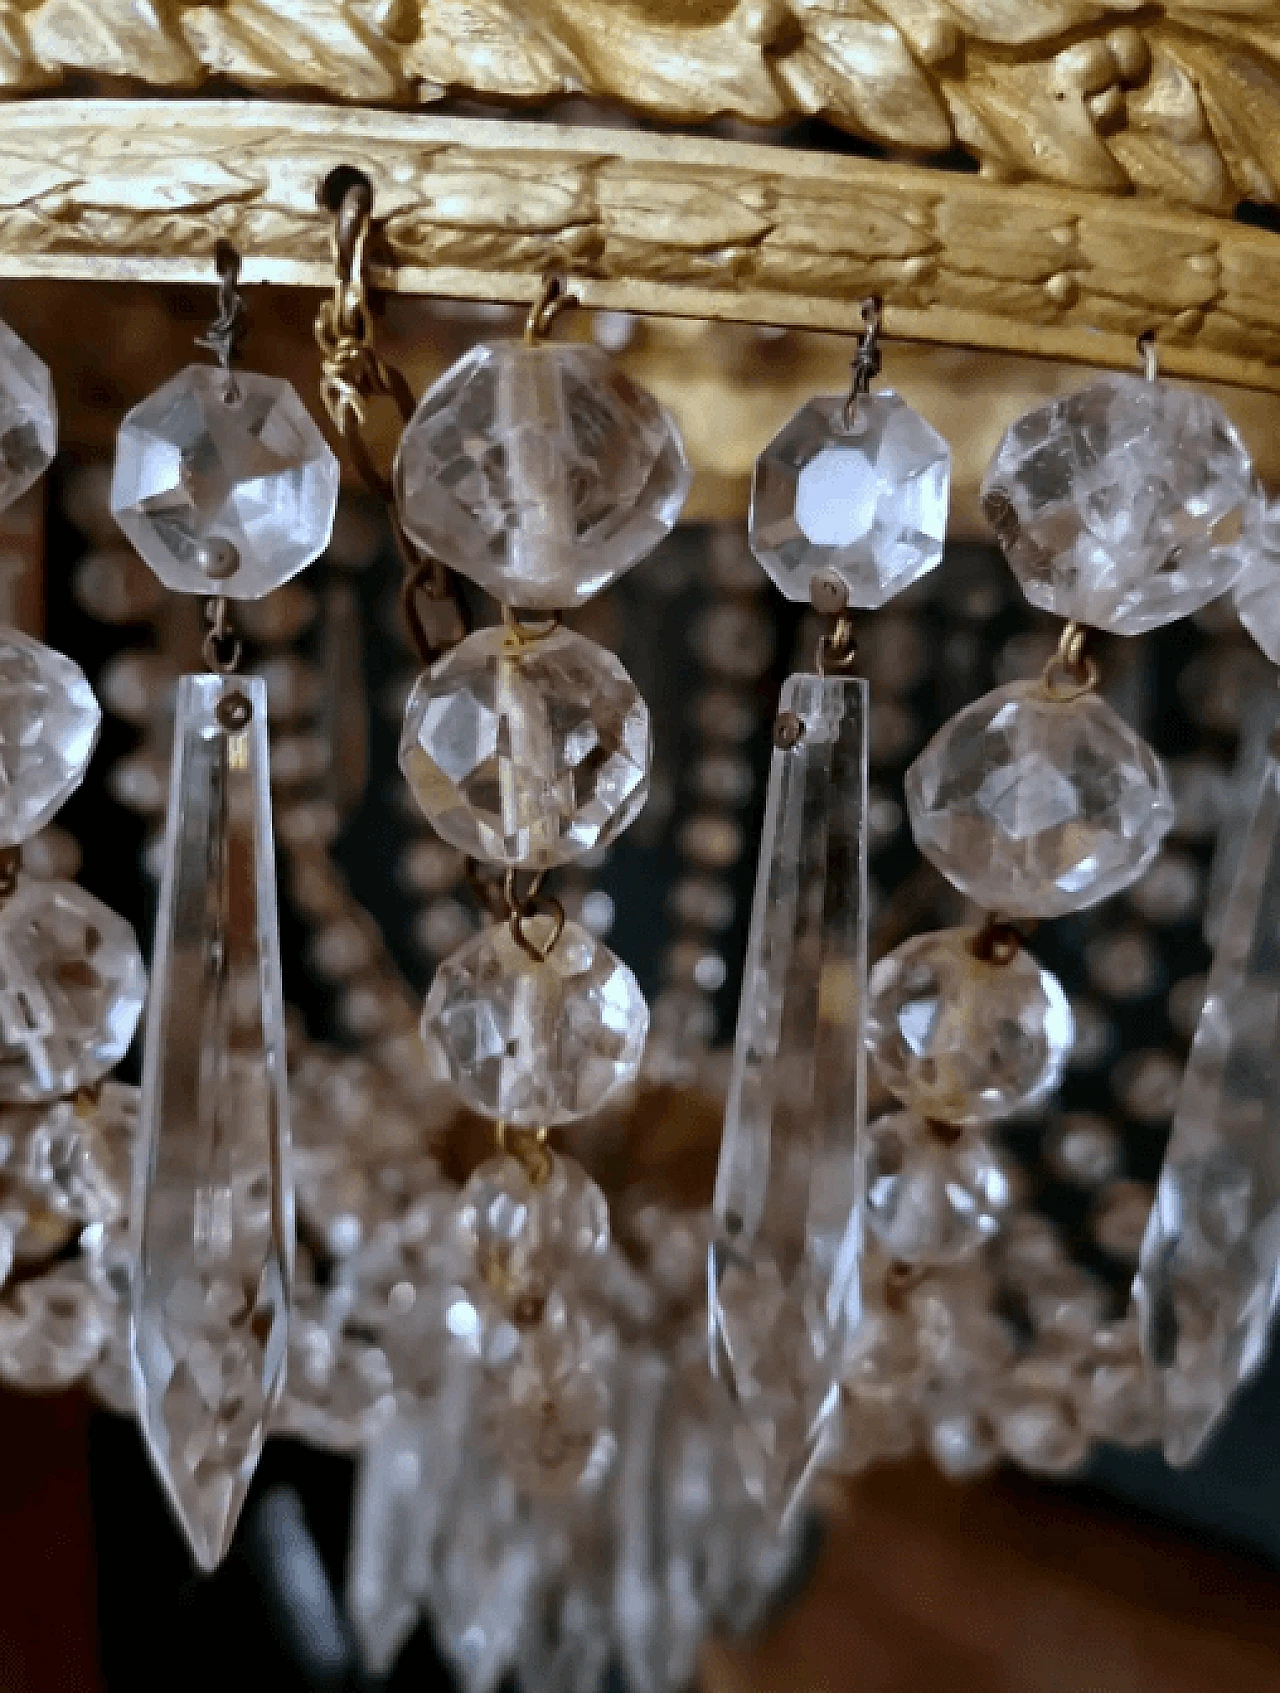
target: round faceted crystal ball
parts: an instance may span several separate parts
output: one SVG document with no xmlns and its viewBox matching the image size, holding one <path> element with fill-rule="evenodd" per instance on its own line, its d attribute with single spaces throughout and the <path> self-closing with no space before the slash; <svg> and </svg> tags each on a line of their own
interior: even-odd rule
<svg viewBox="0 0 1280 1693">
<path fill-rule="evenodd" d="M 508 924 L 489 926 L 439 965 L 424 1007 L 422 1034 L 432 1078 L 452 1083 L 465 1104 L 479 1113 L 521 1127 L 552 1127 L 593 1113 L 637 1074 L 647 1032 L 648 1010 L 633 974 L 608 947 L 574 923 L 567 923 L 544 960 L 517 943 Z M 524 921 L 524 932 L 534 949 L 542 950 L 555 938 L 552 918 L 538 915 Z"/>
<path fill-rule="evenodd" d="M 876 609 L 940 563 L 947 525 L 951 452 L 946 441 L 893 391 L 882 390 L 859 396 L 846 426 L 844 398 L 819 397 L 809 401 L 771 442 L 757 461 L 752 489 L 748 536 L 754 553 L 777 586 L 790 600 L 809 601 L 812 579 L 818 571 L 833 572 L 844 582 L 851 607 Z"/>
<path fill-rule="evenodd" d="M 51 463 L 56 451 L 57 433 L 56 403 L 50 372 L 42 360 L 4 322 L 0 320 L 0 511 L 8 507 L 25 493 Z"/>
<path fill-rule="evenodd" d="M 999 1230 L 1000 1214 L 1010 1200 L 1007 1178 L 985 1144 L 977 1136 L 929 1122 L 907 1110 L 880 1119 L 868 1129 L 865 1159 L 865 1199 L 868 1227 L 891 1258 L 902 1263 L 939 1265 L 954 1263 L 972 1255 Z"/>
<path fill-rule="evenodd" d="M 957 714 L 938 731 L 906 774 L 906 799 L 916 845 L 959 890 L 987 909 L 1013 917 L 1049 919 L 1088 907 L 1130 885 L 1148 868 L 1175 816 L 1166 774 L 1153 750 L 1100 698 L 1090 692 L 1071 700 L 1050 699 L 1036 683 L 1019 682 L 994 690 Z"/>
<path fill-rule="evenodd" d="M 71 659 L 16 629 L 0 629 L 0 846 L 18 845 L 45 827 L 82 780 L 98 736 L 102 713 L 84 674 Z"/>
<path fill-rule="evenodd" d="M 223 595 L 240 600 L 259 599 L 297 574 L 327 547 L 335 517 L 340 477 L 338 461 L 290 383 L 277 378 L 192 364 L 128 413 L 121 426 L 111 489 L 111 509 L 122 530 L 167 588 L 181 592 Z"/>
<path fill-rule="evenodd" d="M 636 817 L 647 795 L 651 748 L 648 708 L 615 655 L 565 628 L 533 640 L 517 629 L 496 626 L 471 635 L 420 678 L 409 699 L 400 746 L 400 767 L 425 814 L 443 839 L 470 856 L 514 867 L 541 869 L 568 862 L 615 839 Z"/>
<path fill-rule="evenodd" d="M 900 1101 L 923 1116 L 954 1124 L 975 1124 L 994 1121 L 1038 1103 L 1056 1088 L 1072 1046 L 1073 1024 L 1067 998 L 1057 979 L 1021 947 L 1004 963 L 975 956 L 973 930 L 951 929 L 914 937 L 879 961 L 871 973 L 868 989 L 867 1042 L 881 1079 Z"/>
<path fill-rule="evenodd" d="M 608 1206 L 602 1191 L 574 1159 L 544 1152 L 545 1170 L 533 1172 L 516 1156 L 504 1153 L 481 1163 L 458 1195 L 457 1232 L 484 1284 L 501 1300 L 536 1304 L 584 1262 L 606 1252 L 610 1236 Z"/>
<path fill-rule="evenodd" d="M 423 550 L 446 561 L 504 602 L 522 608 L 548 610 L 577 607 L 632 566 L 672 530 L 692 480 L 678 429 L 664 406 L 620 371 L 600 348 L 586 345 L 501 341 L 474 346 L 425 393 L 402 437 L 394 467 L 398 505 L 404 529 Z"/>
<path fill-rule="evenodd" d="M 122 1058 L 133 1037 L 146 991 L 146 971 L 130 924 L 76 884 L 62 881 L 24 881 L 0 911 L 0 1103 L 27 1103 L 65 1096 L 100 1079 Z"/>
<path fill-rule="evenodd" d="M 1029 602 L 1048 611 L 1120 634 L 1135 635 L 1164 625 L 1195 611 L 1230 588 L 1246 563 L 1240 536 L 1254 481 L 1250 457 L 1239 435 L 1217 402 L 1201 392 L 1127 375 L 1113 375 L 1025 414 L 1006 432 L 983 482 L 983 505 Z"/>
</svg>

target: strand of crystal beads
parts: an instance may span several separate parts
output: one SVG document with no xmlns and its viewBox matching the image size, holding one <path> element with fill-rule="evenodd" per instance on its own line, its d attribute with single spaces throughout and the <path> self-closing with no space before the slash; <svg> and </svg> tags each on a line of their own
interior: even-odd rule
<svg viewBox="0 0 1280 1693">
<path fill-rule="evenodd" d="M 136 1260 L 131 1301 L 131 1346 L 136 1403 L 149 1453 L 199 1566 L 212 1570 L 226 1553 L 283 1384 L 287 1356 L 293 1232 L 283 994 L 280 968 L 265 683 L 234 675 L 241 645 L 228 626 L 227 601 L 258 599 L 298 574 L 328 543 L 336 513 L 339 473 L 336 459 L 288 382 L 230 368 L 241 305 L 234 278 L 221 262 L 220 317 L 202 343 L 218 354 L 218 367 L 190 366 L 133 409 L 122 422 L 111 488 L 111 513 L 160 581 L 179 593 L 212 594 L 205 674 L 179 680 L 153 976 L 145 1042 L 141 1132 L 132 1216 Z"/>
<path fill-rule="evenodd" d="M 422 551 L 470 577 L 504 602 L 503 623 L 465 638 L 423 673 L 409 699 L 400 749 L 401 770 L 440 838 L 503 873 L 504 915 L 439 963 L 424 1007 L 422 1032 L 430 1075 L 452 1084 L 466 1105 L 497 1122 L 501 1154 L 478 1167 L 460 1196 L 456 1221 L 467 1293 L 450 1311 L 450 1327 L 486 1365 L 488 1412 L 501 1430 L 508 1475 L 530 1492 L 591 1487 L 597 1478 L 609 1419 L 609 1339 L 581 1309 L 582 1270 L 608 1246 L 608 1212 L 601 1192 L 574 1161 L 546 1147 L 548 1131 L 599 1110 L 638 1075 L 649 1015 L 633 974 L 608 948 L 539 893 L 544 873 L 605 849 L 634 820 L 647 795 L 651 754 L 649 710 L 615 656 L 560 624 L 561 611 L 581 604 L 651 549 L 672 528 L 690 482 L 679 434 L 664 408 L 620 373 L 599 348 L 548 344 L 540 306 L 525 341 L 478 345 L 432 386 L 417 407 L 397 450 L 395 478 L 402 529 Z M 530 893 L 516 891 L 520 872 L 534 877 Z"/>
<path fill-rule="evenodd" d="M 894 1263 L 923 1266 L 950 1263 L 972 1256 L 995 1232 L 1009 1196 L 1005 1172 L 981 1134 L 986 1126 L 1033 1108 L 1056 1089 L 1071 1049 L 1074 1028 L 1065 993 L 1055 977 L 1034 960 L 1008 926 L 989 923 L 978 930 L 946 930 L 913 938 L 878 961 L 868 986 L 867 1043 L 878 1077 L 905 1108 L 879 1120 L 869 1130 L 865 1171 L 866 1215 L 870 1233 Z"/>
</svg>

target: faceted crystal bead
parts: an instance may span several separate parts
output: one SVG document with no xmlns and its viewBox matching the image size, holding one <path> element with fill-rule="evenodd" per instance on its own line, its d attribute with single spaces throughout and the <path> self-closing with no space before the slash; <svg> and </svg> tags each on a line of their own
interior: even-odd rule
<svg viewBox="0 0 1280 1693">
<path fill-rule="evenodd" d="M 259 374 L 194 365 L 186 368 L 127 414 L 121 426 L 111 491 L 111 509 L 122 530 L 168 588 L 181 592 L 258 599 L 292 578 L 327 547 L 335 516 L 340 474 L 336 458 L 289 382 Z"/>
<path fill-rule="evenodd" d="M 557 939 L 553 919 L 539 915 L 523 921 L 534 953 L 519 945 L 507 924 L 491 925 L 439 965 L 425 1005 L 421 1028 L 431 1077 L 452 1083 L 469 1108 L 518 1127 L 549 1128 L 591 1114 L 637 1074 L 647 1032 L 648 1010 L 633 974 L 609 948 L 574 923 L 566 923 Z M 544 958 L 534 955 L 555 940 Z"/>
<path fill-rule="evenodd" d="M 0 1300 L 0 1382 L 32 1393 L 50 1393 L 66 1389 L 92 1366 L 110 1335 L 109 1304 L 77 1262 L 58 1266 L 48 1273 L 6 1289 Z"/>
<path fill-rule="evenodd" d="M 999 1164 L 979 1138 L 903 1111 L 878 1120 L 867 1132 L 865 1163 L 866 1220 L 870 1229 L 893 1260 L 910 1264 L 949 1265 L 970 1256 L 998 1231 L 1000 1211 L 1009 1203 L 1008 1182 Z"/>
<path fill-rule="evenodd" d="M 611 1331 L 595 1329 L 579 1314 L 564 1307 L 522 1334 L 519 1351 L 510 1369 L 495 1374 L 492 1386 L 496 1402 L 490 1405 L 493 1445 L 502 1452 L 505 1469 L 526 1494 L 547 1499 L 591 1492 L 610 1468 L 615 1448 L 610 1419 L 611 1403 L 608 1376 L 615 1345 Z"/>
<path fill-rule="evenodd" d="M 547 611 L 580 605 L 648 553 L 674 527 L 690 483 L 690 472 L 676 425 L 663 406 L 621 372 L 599 348 L 578 344 L 503 341 L 475 346 L 426 392 L 401 439 L 395 470 L 400 517 L 412 540 L 510 605 Z"/>
<path fill-rule="evenodd" d="M 63 1097 L 102 1078 L 123 1056 L 133 1038 L 146 990 L 146 975 L 134 933 L 126 921 L 74 883 L 24 881 L 0 911 L 0 1102 L 26 1103 Z"/>
<path fill-rule="evenodd" d="M 868 990 L 867 1043 L 882 1081 L 906 1105 L 923 1116 L 951 1123 L 981 1123 L 997 1120 L 1039 1102 L 1056 1088 L 1071 1048 L 1073 1029 L 1069 1004 L 1058 980 L 1021 947 L 1005 962 L 976 956 L 974 930 L 953 929 L 913 938 L 880 960 L 871 973 Z"/>
<path fill-rule="evenodd" d="M 4 322 L 0 320 L 0 512 L 15 502 L 38 478 L 53 460 L 57 441 L 57 417 L 55 396 L 48 367 Z"/>
<path fill-rule="evenodd" d="M 834 572 L 845 584 L 852 607 L 875 609 L 935 567 L 942 557 L 949 499 L 950 449 L 945 440 L 892 390 L 861 394 L 846 427 L 844 398 L 821 397 L 810 400 L 771 442 L 756 463 L 748 528 L 752 549 L 772 579 L 789 599 L 807 602 L 816 571 Z"/>
<path fill-rule="evenodd" d="M 1090 693 L 1071 700 L 1050 699 L 1036 683 L 1017 682 L 995 690 L 958 713 L 938 731 L 906 774 L 906 798 L 916 845 L 959 890 L 988 910 L 1014 917 L 1049 919 L 1093 905 L 1136 881 L 1153 859 L 1175 816 L 1165 771 L 1149 746 L 1101 699 Z"/>
<path fill-rule="evenodd" d="M 1121 634 L 1138 634 L 1183 617 L 1229 589 L 1244 565 L 1241 529 L 1253 482 L 1251 460 L 1237 432 L 1217 402 L 1200 391 L 1114 374 L 1024 415 L 1006 432 L 983 482 L 984 508 L 1030 603 L 1043 609 Z"/>
<path fill-rule="evenodd" d="M 420 678 L 409 700 L 400 747 L 401 769 L 429 820 L 443 838 L 470 856 L 526 869 L 547 869 L 607 845 L 635 819 L 647 795 L 651 747 L 648 709 L 622 665 L 610 652 L 564 628 L 533 640 L 516 628 L 496 627 L 472 634 Z"/>
<path fill-rule="evenodd" d="M 586 1261 L 604 1255 L 609 1245 L 609 1213 L 603 1192 L 574 1159 L 537 1148 L 543 1162 L 528 1164 L 510 1153 L 488 1159 L 476 1168 L 458 1196 L 457 1231 L 482 1281 L 502 1302 L 536 1308 L 544 1304 L 550 1289 Z"/>
<path fill-rule="evenodd" d="M 82 671 L 71 659 L 16 629 L 0 629 L 0 847 L 22 843 L 45 827 L 82 780 L 97 740 L 102 712 Z"/>
<path fill-rule="evenodd" d="M 1162 1403 L 1164 1451 L 1171 1464 L 1193 1461 L 1241 1385 L 1263 1364 L 1280 1291 L 1280 1173 L 1276 1129 L 1280 1106 L 1280 760 L 1274 752 L 1267 763 L 1232 890 L 1225 904 L 1203 1008 L 1196 1028 L 1134 1283 L 1144 1355 Z"/>
<path fill-rule="evenodd" d="M 848 1327 L 859 1317 L 861 1244 L 857 1140 L 865 1119 L 864 1000 L 866 986 L 868 685 L 859 679 L 795 675 L 785 683 L 780 708 L 799 723 L 799 732 L 774 750 L 714 1200 L 714 1231 L 708 1263 L 712 1368 L 727 1390 L 737 1422 L 735 1441 L 749 1489 L 777 1520 L 793 1508 L 813 1471 L 839 1401 L 839 1380 Z"/>
</svg>

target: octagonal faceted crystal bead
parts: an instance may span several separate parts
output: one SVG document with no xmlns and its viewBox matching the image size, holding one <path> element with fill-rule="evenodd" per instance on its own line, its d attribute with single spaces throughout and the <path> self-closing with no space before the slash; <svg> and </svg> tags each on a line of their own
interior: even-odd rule
<svg viewBox="0 0 1280 1693">
<path fill-rule="evenodd" d="M 815 572 L 832 571 L 845 583 L 851 607 L 876 609 L 940 563 L 946 527 L 950 476 L 950 449 L 945 440 L 892 390 L 861 394 L 846 424 L 844 398 L 826 396 L 810 400 L 771 442 L 756 463 L 748 531 L 753 551 L 774 582 L 789 599 L 808 602 Z"/>
<path fill-rule="evenodd" d="M 1073 1024 L 1067 998 L 1058 980 L 1021 947 L 1007 960 L 978 957 L 973 930 L 950 929 L 911 938 L 881 959 L 872 970 L 868 985 L 866 1041 L 881 1080 L 903 1103 L 924 1117 L 953 1125 L 993 1122 L 1038 1103 L 1056 1088 L 1072 1046 Z"/>
<path fill-rule="evenodd" d="M 474 346 L 425 393 L 400 442 L 395 471 L 400 520 L 416 543 L 512 606 L 543 611 L 578 606 L 628 569 L 669 533 L 681 510 L 692 477 L 678 431 L 667 410 L 593 346 L 502 341 Z"/>
<path fill-rule="evenodd" d="M 0 511 L 15 502 L 41 475 L 55 456 L 57 437 L 57 411 L 50 371 L 33 350 L 0 320 Z"/>
<path fill-rule="evenodd" d="M 1013 917 L 1049 919 L 1088 907 L 1133 883 L 1151 863 L 1175 816 L 1165 772 L 1151 748 L 1101 699 L 1090 692 L 1068 701 L 1048 697 L 1037 683 L 1019 682 L 991 691 L 943 725 L 907 772 L 907 806 L 917 846 L 959 890 L 987 909 Z"/>
<path fill-rule="evenodd" d="M 111 509 L 122 530 L 165 585 L 179 592 L 225 595 L 235 599 L 258 599 L 297 574 L 328 545 L 336 510 L 340 474 L 337 459 L 289 382 L 258 374 L 192 364 L 128 413 L 121 426 L 111 489 Z"/>
<path fill-rule="evenodd" d="M 0 911 L 0 1103 L 27 1103 L 65 1096 L 100 1079 L 124 1056 L 135 1031 L 146 989 L 145 972 L 134 932 L 126 921 L 76 884 L 62 881 L 24 881 Z"/>
<path fill-rule="evenodd" d="M 452 1083 L 465 1105 L 482 1114 L 521 1127 L 553 1127 L 594 1112 L 637 1074 L 647 1031 L 648 1010 L 633 973 L 601 942 L 574 923 L 567 923 L 557 939 L 551 917 L 537 915 L 525 921 L 524 929 L 534 949 L 551 948 L 542 959 L 518 944 L 508 924 L 490 926 L 443 961 L 437 970 L 423 1010 L 422 1033 L 431 1077 Z"/>
<path fill-rule="evenodd" d="M 983 482 L 983 505 L 1029 602 L 1048 611 L 1121 634 L 1141 634 L 1193 612 L 1230 588 L 1246 563 L 1240 535 L 1253 484 L 1252 463 L 1240 437 L 1218 403 L 1203 393 L 1129 375 L 1113 375 L 1026 414 L 1007 430 Z"/>
<path fill-rule="evenodd" d="M 537 638 L 506 626 L 481 630 L 466 639 L 420 678 L 409 700 L 400 747 L 401 768 L 425 814 L 442 837 L 468 855 L 514 867 L 543 869 L 570 861 L 615 839 L 636 817 L 647 795 L 651 747 L 648 708 L 615 655 L 563 627 Z"/>
<path fill-rule="evenodd" d="M 82 781 L 98 736 L 102 713 L 86 677 L 71 659 L 18 630 L 0 628 L 0 847 L 22 843 L 43 828 Z"/>
</svg>

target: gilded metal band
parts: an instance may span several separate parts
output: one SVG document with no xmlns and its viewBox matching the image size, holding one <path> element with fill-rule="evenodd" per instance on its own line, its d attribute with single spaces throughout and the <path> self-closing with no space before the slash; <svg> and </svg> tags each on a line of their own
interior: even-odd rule
<svg viewBox="0 0 1280 1693">
<path fill-rule="evenodd" d="M 1153 328 L 1166 373 L 1280 390 L 1280 238 L 1256 228 L 1151 202 L 996 181 L 924 168 L 682 136 L 253 102 L 40 100 L 7 106 L 0 146 L 0 275 L 68 278 L 209 281 L 213 239 L 228 239 L 244 257 L 243 280 L 324 288 L 331 280 L 328 221 L 317 206 L 317 184 L 337 165 L 358 164 L 376 184 L 378 221 L 371 253 L 375 284 L 396 292 L 532 304 L 548 271 L 567 273 L 587 307 L 859 333 L 863 298 L 882 297 L 886 335 L 1132 369 L 1136 336 Z"/>
</svg>

